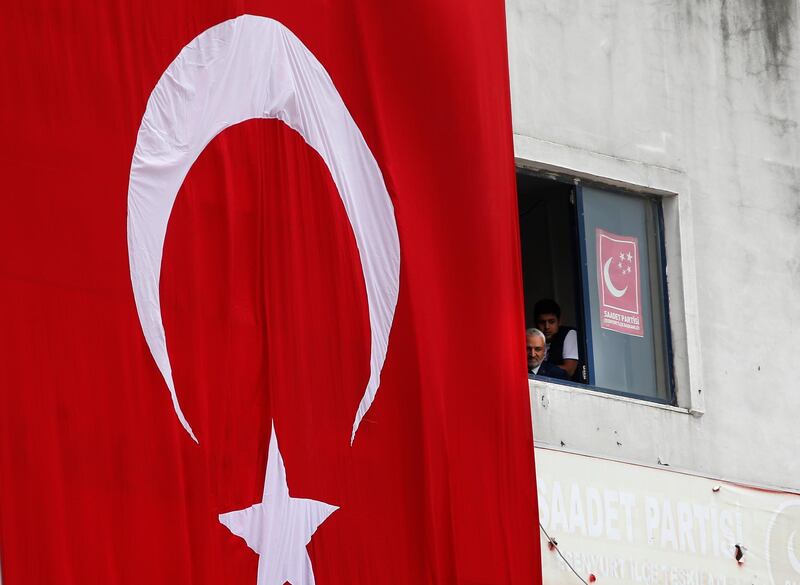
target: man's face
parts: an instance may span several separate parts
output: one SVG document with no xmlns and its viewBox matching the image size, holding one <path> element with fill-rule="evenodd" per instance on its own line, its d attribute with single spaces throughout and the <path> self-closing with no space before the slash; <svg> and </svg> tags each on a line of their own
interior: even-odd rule
<svg viewBox="0 0 800 585">
<path fill-rule="evenodd" d="M 558 331 L 560 323 L 559 318 L 557 318 L 555 314 L 543 313 L 537 317 L 536 323 L 536 327 L 544 333 L 548 342 L 552 340 L 552 338 Z"/>
<path fill-rule="evenodd" d="M 540 365 L 544 358 L 545 350 L 545 341 L 538 335 L 534 336 L 527 336 L 527 352 L 528 368 L 533 369 Z"/>
</svg>

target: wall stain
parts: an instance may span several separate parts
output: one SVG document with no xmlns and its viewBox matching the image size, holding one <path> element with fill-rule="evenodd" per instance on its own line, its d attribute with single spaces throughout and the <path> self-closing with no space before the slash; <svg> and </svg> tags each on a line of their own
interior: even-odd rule
<svg viewBox="0 0 800 585">
<path fill-rule="evenodd" d="M 790 187 L 790 191 L 793 202 L 793 210 L 790 216 L 795 228 L 800 228 L 800 187 L 796 184 Z"/>
<path fill-rule="evenodd" d="M 798 122 L 790 118 L 776 115 L 768 115 L 767 118 L 768 122 L 772 128 L 774 128 L 780 137 L 783 137 L 787 135 L 793 135 L 798 129 Z"/>
<path fill-rule="evenodd" d="M 726 62 L 730 58 L 731 44 L 735 41 L 741 41 L 748 45 L 746 52 L 749 59 L 763 60 L 759 67 L 750 67 L 755 72 L 764 72 L 776 80 L 780 79 L 787 68 L 791 66 L 790 59 L 794 41 L 793 36 L 798 31 L 795 25 L 798 18 L 798 0 L 720 0 L 720 15 L 719 22 Z M 757 46 L 762 50 L 754 51 L 753 45 Z"/>
<path fill-rule="evenodd" d="M 722 0 L 720 12 L 720 27 L 722 35 L 723 44 L 726 48 L 730 42 L 731 38 L 728 9 L 728 0 Z"/>
<path fill-rule="evenodd" d="M 773 63 L 779 66 L 785 65 L 792 48 L 792 38 L 794 19 L 795 0 L 760 0 L 765 24 L 765 33 L 769 59 L 767 63 Z M 775 73 L 780 72 L 780 66 Z"/>
</svg>

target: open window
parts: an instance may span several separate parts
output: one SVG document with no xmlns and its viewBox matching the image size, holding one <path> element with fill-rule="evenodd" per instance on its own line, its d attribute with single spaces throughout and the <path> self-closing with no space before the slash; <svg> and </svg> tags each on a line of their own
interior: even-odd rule
<svg viewBox="0 0 800 585">
<path fill-rule="evenodd" d="M 654 197 L 528 173 L 518 169 L 517 177 L 523 281 L 527 326 L 542 329 L 546 326 L 534 309 L 544 299 L 555 299 L 560 309 L 561 334 L 573 327 L 579 353 L 577 370 L 566 383 L 583 384 L 597 390 L 671 404 L 675 402 L 672 374 L 663 238 L 663 217 L 660 199 Z M 548 333 L 548 361 L 556 366 L 563 359 L 563 335 L 557 340 L 551 327 Z"/>
</svg>

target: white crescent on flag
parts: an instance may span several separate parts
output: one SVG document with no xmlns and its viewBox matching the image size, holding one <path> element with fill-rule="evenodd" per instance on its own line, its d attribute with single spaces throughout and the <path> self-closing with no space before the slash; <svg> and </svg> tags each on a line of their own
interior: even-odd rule
<svg viewBox="0 0 800 585">
<path fill-rule="evenodd" d="M 614 296 L 618 298 L 624 296 L 628 288 L 627 284 L 623 289 L 617 289 L 614 285 L 612 281 L 609 273 L 609 269 L 613 258 L 608 258 L 603 267 L 603 276 L 605 284 L 609 292 Z"/>
<path fill-rule="evenodd" d="M 128 249 L 132 285 L 139 318 L 147 344 L 170 391 L 175 412 L 186 431 L 197 440 L 180 407 L 174 384 L 160 307 L 159 286 L 163 248 L 170 215 L 176 196 L 189 170 L 208 143 L 225 128 L 252 118 L 279 119 L 299 133 L 326 163 L 341 198 L 354 233 L 364 277 L 371 332 L 370 377 L 355 416 L 351 441 L 376 395 L 385 358 L 399 290 L 400 251 L 394 209 L 377 162 L 323 66 L 292 32 L 275 20 L 245 14 L 211 27 L 192 40 L 166 69 L 150 95 L 137 138 L 132 161 L 128 194 Z"/>
</svg>

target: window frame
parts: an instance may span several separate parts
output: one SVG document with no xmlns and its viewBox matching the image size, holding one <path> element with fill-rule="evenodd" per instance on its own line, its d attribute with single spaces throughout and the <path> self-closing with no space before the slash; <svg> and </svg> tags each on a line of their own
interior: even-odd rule
<svg viewBox="0 0 800 585">
<path fill-rule="evenodd" d="M 670 305 L 670 292 L 668 286 L 666 234 L 664 214 L 664 198 L 655 195 L 617 185 L 610 185 L 601 181 L 588 180 L 572 175 L 535 170 L 517 163 L 514 172 L 527 174 L 542 179 L 554 181 L 570 186 L 571 221 L 574 225 L 573 242 L 576 253 L 576 273 L 579 283 L 577 290 L 579 301 L 577 308 L 581 321 L 582 333 L 581 346 L 588 375 L 586 383 L 542 377 L 544 381 L 557 385 L 590 390 L 599 394 L 608 394 L 677 408 L 678 402 Z M 589 260 L 587 256 L 586 235 L 584 216 L 584 185 L 617 194 L 648 200 L 656 205 L 658 257 L 658 278 L 662 300 L 661 317 L 665 333 L 667 385 L 667 398 L 654 397 L 600 386 L 595 383 L 592 323 L 589 293 Z"/>
<path fill-rule="evenodd" d="M 660 199 L 616 187 L 612 188 L 603 184 L 580 180 L 576 178 L 574 182 L 575 210 L 577 218 L 579 259 L 581 266 L 580 277 L 585 349 L 589 378 L 585 386 L 594 390 L 640 400 L 673 406 L 677 406 L 677 394 L 675 388 L 675 377 L 673 365 L 673 352 L 669 305 L 669 292 L 666 271 L 666 255 L 664 222 L 662 201 Z M 662 302 L 661 318 L 663 323 L 666 349 L 667 398 L 653 397 L 601 386 L 596 383 L 594 369 L 593 335 L 592 337 L 593 322 L 590 305 L 589 278 L 589 260 L 586 253 L 587 240 L 584 217 L 584 197 L 583 184 L 612 193 L 647 200 L 655 204 L 657 222 L 656 231 L 658 250 L 657 280 L 660 287 Z"/>
</svg>

